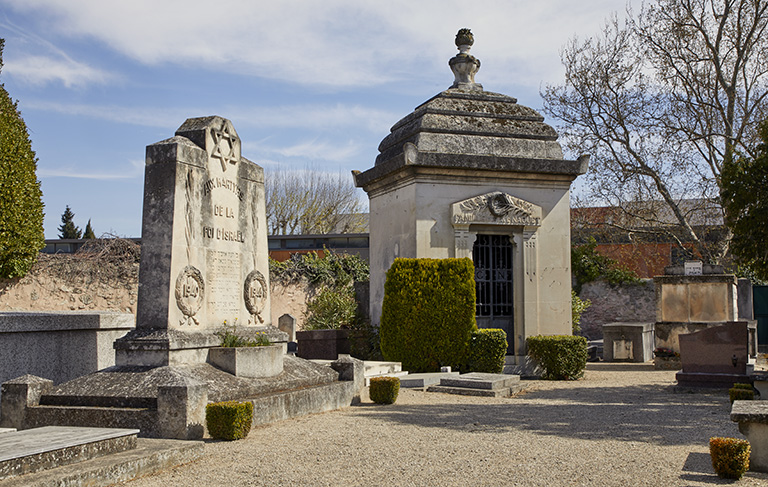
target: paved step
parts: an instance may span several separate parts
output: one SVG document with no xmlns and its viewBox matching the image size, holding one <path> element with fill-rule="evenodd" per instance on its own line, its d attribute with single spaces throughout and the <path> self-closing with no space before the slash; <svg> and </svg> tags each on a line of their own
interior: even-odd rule
<svg viewBox="0 0 768 487">
<path fill-rule="evenodd" d="M 400 372 L 402 371 L 402 366 L 400 362 L 371 361 L 364 361 L 364 369 L 366 377 L 387 375 Z"/>
<path fill-rule="evenodd" d="M 427 392 L 436 392 L 450 394 L 489 397 L 509 397 L 512 393 L 510 388 L 485 389 L 481 389 L 462 387 L 453 387 L 438 385 L 427 387 Z"/>
<path fill-rule="evenodd" d="M 421 388 L 439 384 L 442 378 L 459 377 L 459 372 L 437 372 L 435 373 L 417 373 L 409 374 L 400 380 L 400 384 L 401 388 Z"/>
<path fill-rule="evenodd" d="M 14 428 L 0 428 L 0 434 L 5 433 L 15 432 L 17 430 Z"/>
<path fill-rule="evenodd" d="M 73 487 L 77 486 L 104 487 L 131 480 L 195 461 L 203 456 L 205 443 L 201 441 L 191 441 L 137 438 L 137 448 L 130 450 L 111 454 L 77 463 L 12 478 L 0 481 L 1 487 L 60 486 Z"/>
<path fill-rule="evenodd" d="M 473 372 L 453 377 L 448 377 L 441 379 L 439 386 L 481 389 L 500 389 L 509 388 L 520 383 L 520 376 L 516 375 L 497 374 Z"/>
<path fill-rule="evenodd" d="M 32 429 L 0 434 L 0 480 L 75 463 L 116 452 L 126 451 L 136 447 L 138 429 L 97 428 L 62 426 L 48 426 Z"/>
</svg>

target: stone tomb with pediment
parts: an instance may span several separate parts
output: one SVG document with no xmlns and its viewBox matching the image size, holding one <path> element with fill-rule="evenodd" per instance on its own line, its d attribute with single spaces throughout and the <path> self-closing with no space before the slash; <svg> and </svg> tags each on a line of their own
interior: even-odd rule
<svg viewBox="0 0 768 487">
<path fill-rule="evenodd" d="M 534 335 L 571 334 L 570 184 L 588 168 L 588 156 L 566 161 L 555 132 L 535 110 L 518 104 L 515 98 L 487 91 L 473 79 L 481 63 L 468 52 L 474 41 L 470 32 L 463 28 L 455 39 L 460 53 L 448 62 L 455 75 L 453 86 L 429 99 L 394 125 L 381 143 L 374 167 L 362 172 L 354 172 L 356 185 L 366 190 L 370 203 L 371 320 L 379 324 L 386 273 L 395 258 L 443 258 L 468 257 L 474 261 L 477 290 L 477 326 L 505 329 L 509 345 L 506 371 L 527 373 L 525 338 Z"/>
</svg>

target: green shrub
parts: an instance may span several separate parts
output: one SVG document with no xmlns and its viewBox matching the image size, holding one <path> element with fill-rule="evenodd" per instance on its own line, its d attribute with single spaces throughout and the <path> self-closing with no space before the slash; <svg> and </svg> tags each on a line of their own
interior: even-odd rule
<svg viewBox="0 0 768 487">
<path fill-rule="evenodd" d="M 215 335 L 219 337 L 221 341 L 220 346 L 229 348 L 246 347 L 268 346 L 272 344 L 266 333 L 262 332 L 258 332 L 255 337 L 256 338 L 251 339 L 238 335 L 236 325 L 227 326 L 226 321 L 224 323 L 224 328 L 216 332 Z"/>
<path fill-rule="evenodd" d="M 235 440 L 245 438 L 248 434 L 251 427 L 253 415 L 253 404 L 249 402 L 226 401 L 228 402 L 211 403 L 206 406 L 206 424 L 211 438 L 226 440 Z"/>
<path fill-rule="evenodd" d="M 353 326 L 356 320 L 357 303 L 355 297 L 353 288 L 349 285 L 337 287 L 324 287 L 307 303 L 306 312 L 307 319 L 303 329 L 308 330 L 333 329 L 349 328 Z"/>
<path fill-rule="evenodd" d="M 710 440 L 710 453 L 713 467 L 717 475 L 722 478 L 736 479 L 740 479 L 749 467 L 749 460 L 751 448 L 748 441 L 734 438 L 711 437 Z"/>
<path fill-rule="evenodd" d="M 413 372 L 439 371 L 440 366 L 450 366 L 457 371 L 467 364 L 471 333 L 475 328 L 475 297 L 474 266 L 469 258 L 458 259 L 396 259 L 387 273 L 380 328 L 381 349 L 385 359 L 402 363 L 404 369 Z"/>
<path fill-rule="evenodd" d="M 579 335 L 581 332 L 580 322 L 582 313 L 591 306 L 592 302 L 588 299 L 583 301 L 574 290 L 571 291 L 572 297 L 571 307 L 572 309 L 572 335 Z"/>
<path fill-rule="evenodd" d="M 15 278 L 24 276 L 37 261 L 40 249 L 44 247 L 42 192 L 36 174 L 37 158 L 33 150 L 26 125 L 17 107 L 2 84 L 0 84 L 0 278 Z M 0 69 L 2 66 L 2 51 L 4 42 L 0 38 Z"/>
<path fill-rule="evenodd" d="M 736 400 L 754 400 L 754 390 L 751 384 L 743 383 L 735 383 L 731 389 L 729 389 L 729 394 L 730 402 L 732 403 Z"/>
<path fill-rule="evenodd" d="M 572 274 L 575 282 L 574 289 L 578 295 L 584 284 L 600 279 L 604 279 L 611 284 L 634 283 L 640 282 L 635 272 L 621 267 L 618 262 L 597 252 L 597 243 L 594 237 L 590 237 L 587 243 L 577 246 L 572 246 L 571 253 Z"/>
<path fill-rule="evenodd" d="M 369 280 L 369 263 L 357 255 L 335 252 L 326 248 L 322 257 L 316 252 L 302 254 L 292 254 L 288 260 L 281 262 L 270 259 L 269 263 L 270 269 L 270 280 L 274 282 L 291 282 L 305 279 L 312 284 L 322 284 L 332 287 L 347 285 L 353 281 L 358 282 L 364 282 Z"/>
<path fill-rule="evenodd" d="M 396 377 L 372 377 L 370 380 L 369 394 L 372 401 L 379 404 L 394 404 L 399 394 L 400 386 L 400 380 Z"/>
<path fill-rule="evenodd" d="M 505 332 L 500 329 L 480 329 L 472 332 L 470 343 L 469 364 L 469 370 L 475 372 L 498 373 L 502 373 L 505 362 L 505 357 L 508 345 Z"/>
<path fill-rule="evenodd" d="M 544 370 L 543 378 L 550 380 L 574 380 L 582 378 L 588 357 L 586 337 L 566 335 L 552 336 L 545 336 L 539 335 L 529 337 L 526 341 L 528 349 L 528 355 L 537 360 Z"/>
</svg>

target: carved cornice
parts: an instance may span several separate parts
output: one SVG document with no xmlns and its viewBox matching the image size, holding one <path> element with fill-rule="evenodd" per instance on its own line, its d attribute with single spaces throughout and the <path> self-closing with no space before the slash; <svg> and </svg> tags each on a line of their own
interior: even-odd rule
<svg viewBox="0 0 768 487">
<path fill-rule="evenodd" d="M 541 208 L 534 204 L 503 192 L 492 192 L 452 204 L 452 225 L 485 224 L 536 227 L 540 226 L 541 216 Z"/>
</svg>

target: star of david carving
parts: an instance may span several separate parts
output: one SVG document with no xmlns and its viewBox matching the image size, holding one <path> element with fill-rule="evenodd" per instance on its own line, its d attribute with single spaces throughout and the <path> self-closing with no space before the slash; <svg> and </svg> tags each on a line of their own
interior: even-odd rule
<svg viewBox="0 0 768 487">
<path fill-rule="evenodd" d="M 238 142 L 238 137 L 230 132 L 228 125 L 224 124 L 221 129 L 211 129 L 211 134 L 213 141 L 213 150 L 211 156 L 219 159 L 221 163 L 223 171 L 227 171 L 228 164 L 236 165 L 238 161 L 236 146 Z"/>
</svg>

